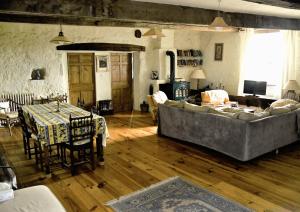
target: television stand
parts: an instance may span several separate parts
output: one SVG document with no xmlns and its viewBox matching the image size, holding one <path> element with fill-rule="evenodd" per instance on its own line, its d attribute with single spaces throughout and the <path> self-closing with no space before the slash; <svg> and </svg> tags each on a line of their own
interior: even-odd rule
<svg viewBox="0 0 300 212">
<path fill-rule="evenodd" d="M 265 97 L 259 96 L 255 96 L 251 95 L 241 96 L 229 95 L 230 102 L 231 101 L 235 101 L 242 105 L 247 105 L 248 107 L 251 106 L 260 107 L 263 109 L 264 109 L 270 106 L 270 104 L 277 100 L 277 99 Z"/>
</svg>

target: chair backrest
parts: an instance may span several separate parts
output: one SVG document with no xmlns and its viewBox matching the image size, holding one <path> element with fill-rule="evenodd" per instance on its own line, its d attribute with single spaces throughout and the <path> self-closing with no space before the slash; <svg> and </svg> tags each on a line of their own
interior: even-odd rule
<svg viewBox="0 0 300 212">
<path fill-rule="evenodd" d="M 91 143 L 94 135 L 94 129 L 93 116 L 91 112 L 90 115 L 86 116 L 76 117 L 73 118 L 71 113 L 70 116 L 69 120 L 70 122 L 69 133 L 69 137 L 70 145 L 72 146 L 74 142 L 82 140 L 89 139 L 90 139 Z"/>
<path fill-rule="evenodd" d="M 18 109 L 18 115 L 20 122 L 23 132 L 26 132 L 24 133 L 28 134 L 28 127 L 26 123 L 22 108 L 20 106 Z"/>
<path fill-rule="evenodd" d="M 228 93 L 224 90 L 211 90 L 207 91 L 201 92 L 201 96 L 202 102 L 207 103 L 217 103 L 215 104 L 225 103 L 229 101 L 229 97 Z"/>
<path fill-rule="evenodd" d="M 33 116 L 29 116 L 29 120 L 30 126 L 28 126 L 31 130 L 33 134 L 35 134 L 37 137 L 39 133 L 38 132 L 38 128 L 35 120 Z"/>
</svg>

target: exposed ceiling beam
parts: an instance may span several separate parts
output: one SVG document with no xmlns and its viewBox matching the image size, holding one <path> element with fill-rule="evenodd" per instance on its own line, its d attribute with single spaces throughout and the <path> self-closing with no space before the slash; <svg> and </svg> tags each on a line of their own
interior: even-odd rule
<svg viewBox="0 0 300 212">
<path fill-rule="evenodd" d="M 59 0 L 39 0 L 41 1 L 31 0 L 24 1 L 18 0 L 0 0 L 0 21 L 11 22 L 42 23 L 58 24 L 56 23 L 82 25 L 102 25 L 131 26 L 147 26 L 147 24 L 161 24 L 165 26 L 178 25 L 209 25 L 217 14 L 217 11 L 198 8 L 185 7 L 174 5 L 167 5 L 126 0 L 64 0 L 63 3 Z M 289 29 L 300 30 L 300 20 L 267 16 L 256 15 L 236 13 L 223 13 L 222 15 L 228 24 L 237 27 L 260 28 L 283 29 Z"/>
<path fill-rule="evenodd" d="M 245 1 L 257 3 L 264 4 L 272 6 L 283 7 L 283 8 L 296 9 L 300 9 L 300 4 L 299 0 L 245 0 Z"/>
</svg>

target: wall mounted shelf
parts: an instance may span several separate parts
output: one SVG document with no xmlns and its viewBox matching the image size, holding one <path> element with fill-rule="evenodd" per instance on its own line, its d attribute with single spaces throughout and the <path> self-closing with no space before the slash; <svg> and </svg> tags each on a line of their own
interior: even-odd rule
<svg viewBox="0 0 300 212">
<path fill-rule="evenodd" d="M 186 50 L 182 50 L 178 49 L 177 52 L 177 66 L 181 67 L 188 66 L 194 66 L 192 67 L 201 66 L 203 63 L 202 54 L 201 50 L 192 49 Z"/>
</svg>

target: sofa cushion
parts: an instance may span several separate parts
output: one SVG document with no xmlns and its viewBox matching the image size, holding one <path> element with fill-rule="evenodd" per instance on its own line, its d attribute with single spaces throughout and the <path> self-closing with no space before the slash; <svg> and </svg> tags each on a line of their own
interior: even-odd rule
<svg viewBox="0 0 300 212">
<path fill-rule="evenodd" d="M 184 102 L 184 109 L 191 111 L 200 112 L 208 112 L 210 108 L 211 107 L 205 106 L 200 106 L 193 104 L 187 103 L 189 102 Z"/>
<path fill-rule="evenodd" d="M 166 100 L 164 104 L 170 106 L 181 108 L 185 108 L 184 107 L 185 102 L 183 101 L 178 101 L 170 100 Z"/>
<path fill-rule="evenodd" d="M 291 99 L 281 99 L 277 100 L 270 105 L 270 107 L 282 107 L 290 104 L 291 105 L 295 105 L 299 103 L 299 102 L 296 101 Z"/>
<path fill-rule="evenodd" d="M 157 92 L 153 94 L 153 101 L 155 105 L 160 104 L 164 104 L 167 99 L 168 101 L 168 98 L 165 93 L 161 91 L 157 91 Z"/>
<path fill-rule="evenodd" d="M 236 113 L 241 112 L 244 110 L 242 108 L 238 108 L 226 107 L 227 108 L 223 108 L 222 111 L 232 113 Z"/>
<path fill-rule="evenodd" d="M 238 119 L 248 121 L 252 121 L 254 120 L 263 118 L 268 116 L 271 114 L 268 112 L 262 112 L 254 113 L 244 112 L 240 112 L 238 116 Z"/>
<path fill-rule="evenodd" d="M 269 111 L 271 115 L 276 115 L 290 112 L 293 111 L 291 110 L 296 108 L 296 106 L 288 105 L 284 105 L 286 106 L 278 107 L 271 107 L 270 106 Z"/>
</svg>

